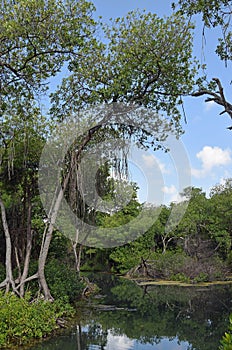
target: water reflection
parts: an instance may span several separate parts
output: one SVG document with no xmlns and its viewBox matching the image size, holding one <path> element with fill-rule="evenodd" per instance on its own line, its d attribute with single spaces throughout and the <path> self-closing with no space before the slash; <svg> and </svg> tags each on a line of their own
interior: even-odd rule
<svg viewBox="0 0 232 350">
<path fill-rule="evenodd" d="M 98 275 L 93 278 L 102 288 L 101 292 L 104 296 L 101 300 L 97 299 L 93 301 L 86 307 L 82 309 L 80 318 L 77 322 L 77 326 L 68 333 L 37 346 L 32 350 L 132 350 L 213 350 L 218 348 L 221 337 L 227 327 L 228 318 L 232 308 L 232 287 L 228 285 L 203 288 L 195 287 L 188 288 L 184 287 L 151 286 L 142 288 L 129 281 L 113 277 Z"/>
<path fill-rule="evenodd" d="M 159 339 L 158 343 L 142 343 L 135 339 L 128 338 L 125 334 L 119 335 L 118 336 L 117 331 L 113 330 L 108 330 L 105 338 L 103 335 L 102 339 L 98 338 L 97 344 L 92 340 L 93 343 L 89 345 L 82 340 L 88 340 L 90 331 L 88 326 L 86 326 L 81 329 L 81 325 L 78 325 L 77 338 L 77 350 L 90 350 L 95 349 L 95 350 L 99 349 L 103 350 L 136 350 L 134 349 L 141 350 L 148 350 L 152 349 L 161 350 L 167 349 L 170 350 L 185 350 L 189 348 L 189 344 L 186 342 L 180 342 L 177 337 L 168 339 L 168 338 Z M 98 325 L 100 331 L 101 327 L 102 326 Z M 104 333 L 103 329 L 101 333 Z"/>
</svg>

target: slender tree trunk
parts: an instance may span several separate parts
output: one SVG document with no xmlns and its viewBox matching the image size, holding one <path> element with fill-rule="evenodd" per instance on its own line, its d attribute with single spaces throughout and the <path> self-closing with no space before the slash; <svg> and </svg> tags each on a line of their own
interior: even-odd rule
<svg viewBox="0 0 232 350">
<path fill-rule="evenodd" d="M 24 295 L 24 288 L 25 284 L 24 282 L 26 279 L 28 275 L 30 259 L 31 255 L 32 243 L 32 236 L 31 219 L 32 207 L 30 195 L 29 193 L 28 200 L 27 220 L 27 235 L 26 250 L 24 262 L 24 267 L 22 275 L 20 281 L 20 296 L 23 297 Z"/>
<path fill-rule="evenodd" d="M 81 350 L 82 348 L 82 333 L 81 326 L 79 323 L 77 326 L 77 334 L 76 332 L 77 336 L 77 350 Z"/>
<path fill-rule="evenodd" d="M 14 278 L 13 280 L 12 265 L 12 245 L 11 240 L 10 233 L 7 221 L 6 212 L 4 204 L 1 198 L 0 197 L 0 202 L 1 212 L 2 222 L 5 236 L 6 252 L 5 258 L 6 276 L 5 280 L 0 284 L 0 288 L 6 287 L 6 292 L 9 292 L 10 288 L 11 285 L 12 287 L 14 292 L 16 292 Z"/>
<path fill-rule="evenodd" d="M 55 223 L 60 206 L 64 195 L 64 193 L 68 183 L 70 172 L 66 175 L 66 177 L 63 184 L 63 189 L 60 189 L 60 190 L 54 204 L 53 209 L 52 207 L 50 211 L 51 213 L 50 222 L 47 224 L 45 228 L 43 237 L 44 237 L 41 247 L 40 254 L 38 262 L 38 270 L 39 282 L 44 294 L 45 300 L 49 300 L 52 301 L 54 300 L 51 294 L 46 280 L 45 273 L 45 266 L 49 249 L 50 243 L 51 241 Z"/>
<path fill-rule="evenodd" d="M 43 245 L 41 248 L 41 250 L 38 263 L 38 274 L 39 282 L 44 294 L 45 300 L 53 301 L 53 298 L 51 294 L 46 280 L 45 273 L 45 265 L 49 248 L 50 243 L 51 241 L 53 230 L 53 225 L 50 223 L 48 227 L 47 232 L 45 232 L 45 240 Z"/>
<path fill-rule="evenodd" d="M 168 246 L 170 242 L 174 239 L 174 237 L 170 237 L 167 241 L 167 236 L 163 236 L 162 239 L 163 249 L 162 254 L 165 254 Z"/>
<path fill-rule="evenodd" d="M 163 247 L 162 254 L 165 254 L 166 253 L 166 249 L 167 247 L 165 237 L 162 237 L 162 243 Z"/>
<path fill-rule="evenodd" d="M 17 282 L 21 281 L 22 274 L 21 272 L 21 268 L 19 258 L 18 250 L 16 246 L 14 248 L 15 253 L 15 257 L 16 263 L 18 270 L 18 276 L 16 280 L 15 279 L 15 283 L 19 283 Z"/>
<path fill-rule="evenodd" d="M 72 245 L 75 259 L 75 263 L 76 271 L 79 277 L 80 276 L 80 272 L 81 258 L 82 250 L 82 246 L 83 245 L 79 244 L 78 251 L 77 253 L 78 238 L 79 234 L 79 230 L 77 228 L 77 232 L 75 242 L 72 242 Z"/>
</svg>

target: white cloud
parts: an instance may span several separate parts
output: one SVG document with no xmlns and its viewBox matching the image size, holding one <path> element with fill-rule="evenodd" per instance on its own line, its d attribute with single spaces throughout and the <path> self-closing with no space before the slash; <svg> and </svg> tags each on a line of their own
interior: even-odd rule
<svg viewBox="0 0 232 350">
<path fill-rule="evenodd" d="M 170 185 L 172 186 L 163 186 L 162 188 L 162 192 L 166 194 L 168 197 L 168 201 L 169 203 L 174 202 L 181 202 L 183 199 L 180 195 L 177 189 L 174 185 Z"/>
<path fill-rule="evenodd" d="M 155 167 L 159 167 L 159 168 L 163 175 L 169 173 L 167 169 L 166 170 L 166 165 L 163 163 L 156 157 L 152 155 L 145 155 L 143 154 L 142 156 L 145 166 L 150 169 Z"/>
<path fill-rule="evenodd" d="M 231 150 L 229 149 L 224 149 L 224 150 L 219 147 L 204 146 L 202 150 L 196 154 L 197 158 L 201 161 L 202 165 L 201 164 L 201 169 L 195 169 L 193 168 L 191 172 L 194 177 L 199 178 L 206 176 L 210 173 L 212 169 L 217 167 L 229 165 L 232 161 L 231 154 Z"/>
<path fill-rule="evenodd" d="M 142 155 L 143 160 L 146 166 L 146 167 L 151 168 L 155 165 L 156 165 L 156 162 L 154 156 L 150 155 Z"/>
<path fill-rule="evenodd" d="M 162 190 L 165 194 L 173 194 L 177 192 L 177 190 L 175 186 L 173 185 L 169 186 L 171 187 L 165 186 L 163 187 Z"/>
</svg>

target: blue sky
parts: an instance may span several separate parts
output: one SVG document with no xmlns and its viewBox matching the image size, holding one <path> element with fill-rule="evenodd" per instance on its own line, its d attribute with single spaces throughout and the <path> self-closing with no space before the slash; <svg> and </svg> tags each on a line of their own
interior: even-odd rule
<svg viewBox="0 0 232 350">
<path fill-rule="evenodd" d="M 156 195 L 157 190 L 164 195 L 164 202 L 174 201 L 178 200 L 178 192 L 181 191 L 181 186 L 178 181 L 178 176 L 182 176 L 180 173 L 188 172 L 188 166 L 191 172 L 191 178 L 186 180 L 189 185 L 203 188 L 208 194 L 210 188 L 216 184 L 222 183 L 224 178 L 232 177 L 232 148 L 231 144 L 232 132 L 227 129 L 232 123 L 228 115 L 218 116 L 222 109 L 218 106 L 212 103 L 205 103 L 203 98 L 196 98 L 190 97 L 185 99 L 185 110 L 187 118 L 187 123 L 184 127 L 185 133 L 181 139 L 181 146 L 189 160 L 189 165 L 185 162 L 182 169 L 177 169 L 175 155 L 171 154 L 153 153 L 141 154 L 141 159 L 136 165 L 136 155 L 131 161 L 132 176 L 134 180 L 138 181 L 141 188 L 139 195 L 141 201 L 147 200 L 152 202 Z M 202 24 L 199 17 L 194 18 L 196 25 L 194 43 L 194 53 L 202 63 L 207 63 L 207 73 L 209 80 L 213 77 L 219 77 L 223 84 L 227 98 L 231 101 L 231 65 L 226 68 L 214 52 L 217 42 L 217 36 L 220 30 L 206 30 L 206 41 L 202 51 Z M 112 18 L 126 15 L 127 12 L 138 8 L 153 12 L 161 16 L 169 15 L 172 11 L 171 6 L 172 1 L 166 0 L 93 0 L 97 10 L 97 15 L 101 16 L 105 22 Z M 148 173 L 153 173 L 153 178 L 149 178 Z M 151 193 L 151 186 L 154 191 L 154 197 Z M 149 191 L 151 198 L 146 198 Z"/>
</svg>

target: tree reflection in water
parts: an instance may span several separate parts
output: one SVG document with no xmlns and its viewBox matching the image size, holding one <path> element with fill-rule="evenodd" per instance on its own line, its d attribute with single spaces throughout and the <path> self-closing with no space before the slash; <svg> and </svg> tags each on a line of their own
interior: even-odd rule
<svg viewBox="0 0 232 350">
<path fill-rule="evenodd" d="M 33 350 L 120 350 L 136 349 L 141 350 L 159 349 L 172 350 L 213 350 L 218 348 L 221 337 L 227 327 L 229 314 L 232 310 L 232 286 L 228 285 L 202 288 L 196 286 L 192 287 L 156 286 L 140 287 L 129 281 L 108 276 L 94 276 L 95 282 L 102 287 L 101 293 L 106 297 L 100 302 L 108 307 L 98 307 L 99 300 L 95 300 L 96 306 L 83 309 L 81 317 L 76 328 L 72 330 L 70 334 L 54 339 L 35 348 Z"/>
</svg>

